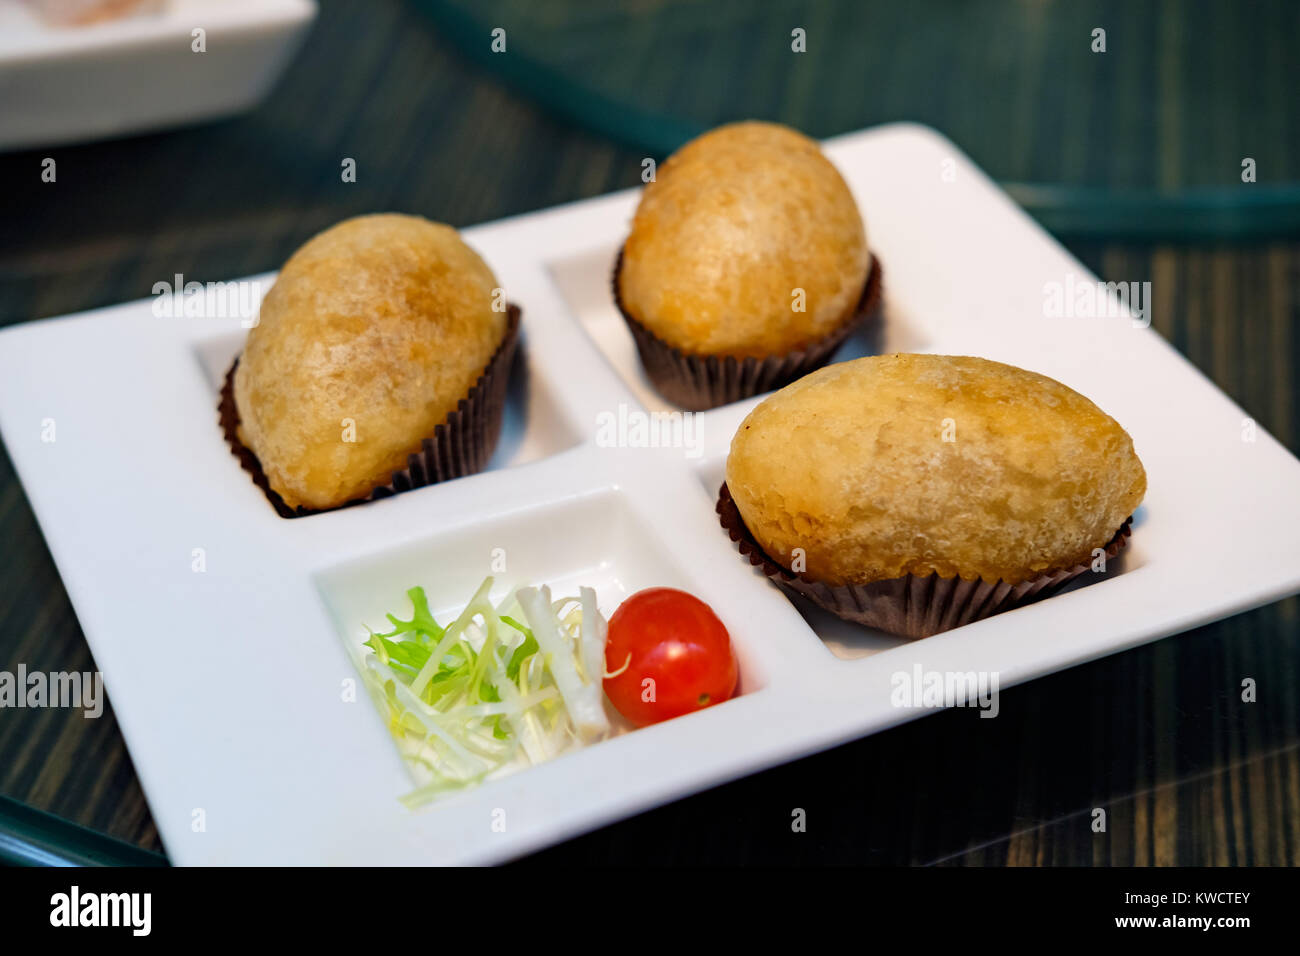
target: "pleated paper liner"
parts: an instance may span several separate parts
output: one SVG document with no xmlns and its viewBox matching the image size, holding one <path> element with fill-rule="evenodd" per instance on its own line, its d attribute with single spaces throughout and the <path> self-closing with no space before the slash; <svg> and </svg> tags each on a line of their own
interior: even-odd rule
<svg viewBox="0 0 1300 956">
<path fill-rule="evenodd" d="M 764 358 L 704 355 L 683 352 L 658 337 L 630 315 L 623 304 L 618 283 L 624 254 L 620 248 L 612 278 L 614 301 L 633 335 L 642 364 L 652 384 L 664 398 L 684 409 L 702 411 L 779 388 L 823 366 L 850 335 L 876 314 L 881 298 L 883 268 L 875 254 L 858 303 L 852 314 L 836 329 L 815 343 L 783 355 Z"/>
<path fill-rule="evenodd" d="M 419 450 L 409 454 L 407 467 L 393 473 L 390 482 L 338 507 L 347 507 L 482 471 L 496 447 L 502 426 L 510 369 L 517 346 L 522 312 L 516 305 L 508 305 L 506 335 L 475 384 L 432 435 L 423 439 Z M 225 377 L 218 408 L 222 432 L 233 453 L 282 518 L 295 518 L 338 509 L 312 509 L 301 506 L 290 508 L 271 487 L 258 457 L 238 439 L 239 416 L 233 393 L 234 374 L 239 362 L 237 358 Z"/>
<path fill-rule="evenodd" d="M 1030 603 L 1058 592 L 1063 586 L 1089 570 L 1090 564 L 1080 564 L 1048 573 L 1018 584 L 940 577 L 937 573 L 926 576 L 909 575 L 862 585 L 831 586 L 792 572 L 766 554 L 750 533 L 724 481 L 716 508 L 721 524 L 749 562 L 787 590 L 800 595 L 841 618 L 911 639 L 923 638 Z M 1113 559 L 1126 544 L 1131 532 L 1131 515 L 1104 548 L 1107 560 Z"/>
</svg>

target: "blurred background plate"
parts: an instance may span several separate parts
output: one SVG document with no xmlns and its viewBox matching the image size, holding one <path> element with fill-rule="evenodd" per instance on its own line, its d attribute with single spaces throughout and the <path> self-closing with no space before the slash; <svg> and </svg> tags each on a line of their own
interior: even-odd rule
<svg viewBox="0 0 1300 956">
<path fill-rule="evenodd" d="M 315 0 L 164 0 L 156 9 L 88 25 L 60 25 L 40 18 L 38 3 L 0 0 L 0 151 L 103 139 L 230 115 L 252 108 L 266 95 L 291 58 L 316 13 Z M 203 29 L 203 51 L 196 52 L 194 30 Z"/>
</svg>

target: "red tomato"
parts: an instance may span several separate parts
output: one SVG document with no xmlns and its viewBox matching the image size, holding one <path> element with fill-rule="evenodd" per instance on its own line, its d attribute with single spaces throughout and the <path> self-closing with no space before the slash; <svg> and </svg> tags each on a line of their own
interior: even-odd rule
<svg viewBox="0 0 1300 956">
<path fill-rule="evenodd" d="M 738 678 L 738 666 L 726 628 L 708 605 L 688 593 L 669 588 L 652 588 L 636 593 L 623 601 L 609 621 L 606 649 L 606 672 L 618 675 L 604 679 L 604 689 L 614 707 L 626 718 L 640 726 L 680 716 L 729 699 L 735 691 Z"/>
</svg>

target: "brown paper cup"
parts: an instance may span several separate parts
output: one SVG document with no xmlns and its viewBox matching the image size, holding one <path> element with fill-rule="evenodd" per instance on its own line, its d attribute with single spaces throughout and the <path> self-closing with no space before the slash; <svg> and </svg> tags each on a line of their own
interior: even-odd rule
<svg viewBox="0 0 1300 956">
<path fill-rule="evenodd" d="M 1036 601 L 1059 591 L 1064 585 L 1090 569 L 1086 563 L 1056 570 L 1018 584 L 941 577 L 936 573 L 926 576 L 909 575 L 862 585 L 831 586 L 790 571 L 765 553 L 747 528 L 725 482 L 721 486 L 716 508 L 721 524 L 749 562 L 782 587 L 804 597 L 841 618 L 911 639 L 923 638 Z M 1104 548 L 1107 560 L 1114 558 L 1127 542 L 1131 532 L 1131 515 Z"/>
<path fill-rule="evenodd" d="M 633 335 L 643 367 L 656 390 L 666 399 L 687 410 L 701 411 L 747 398 L 782 387 L 824 365 L 850 334 L 875 316 L 880 302 L 883 270 L 878 257 L 874 255 L 861 297 L 853 313 L 835 330 L 815 343 L 784 355 L 764 358 L 689 354 L 677 349 L 652 333 L 625 310 L 619 288 L 619 277 L 624 255 L 620 248 L 612 278 L 614 301 Z"/>
<path fill-rule="evenodd" d="M 419 450 L 409 454 L 407 467 L 393 473 L 388 483 L 338 507 L 347 507 L 481 471 L 486 465 L 496 447 L 502 424 L 510 369 L 517 346 L 522 312 L 516 305 L 507 305 L 507 333 L 475 384 L 432 435 L 423 439 Z M 263 492 L 281 517 L 293 518 L 320 513 L 322 509 L 312 509 L 301 506 L 290 508 L 272 488 L 256 456 L 238 438 L 239 417 L 233 394 L 234 375 L 238 364 L 238 357 L 225 377 L 218 408 L 220 424 L 227 443 L 243 468 Z"/>
</svg>

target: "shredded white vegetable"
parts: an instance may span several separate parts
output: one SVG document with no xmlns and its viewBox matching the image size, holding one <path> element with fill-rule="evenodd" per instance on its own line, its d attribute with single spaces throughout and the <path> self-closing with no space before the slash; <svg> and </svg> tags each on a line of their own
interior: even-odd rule
<svg viewBox="0 0 1300 956">
<path fill-rule="evenodd" d="M 603 738 L 611 731 L 602 685 L 607 624 L 598 610 L 594 590 L 582 587 L 578 596 L 552 601 L 549 588 L 520 588 L 495 607 L 489 597 L 494 579 L 485 579 L 457 618 L 443 629 L 433 618 L 421 587 L 407 591 L 415 614 L 406 622 L 390 614 L 393 631 L 371 635 L 362 674 L 400 750 L 420 784 L 402 800 L 412 808 L 463 788 L 550 759 L 575 746 Z"/>
</svg>

